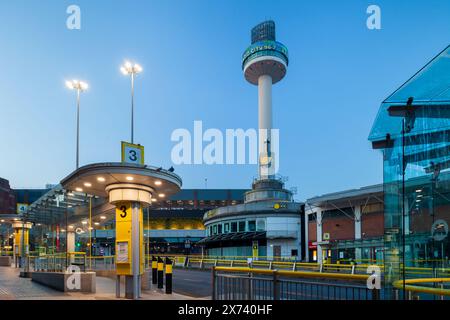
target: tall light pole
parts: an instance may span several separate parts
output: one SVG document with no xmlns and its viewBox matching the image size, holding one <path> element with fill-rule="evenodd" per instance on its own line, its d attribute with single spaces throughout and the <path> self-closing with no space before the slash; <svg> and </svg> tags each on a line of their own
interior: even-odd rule
<svg viewBox="0 0 450 320">
<path fill-rule="evenodd" d="M 72 90 L 76 90 L 77 92 L 77 127 L 76 148 L 76 169 L 80 168 L 79 167 L 79 123 L 80 101 L 80 93 L 87 90 L 89 85 L 85 82 L 77 80 L 72 80 L 70 81 L 66 81 L 66 87 Z"/>
<path fill-rule="evenodd" d="M 134 141 L 134 80 L 135 76 L 143 70 L 141 66 L 139 64 L 126 61 L 123 66 L 122 65 L 120 69 L 121 71 L 124 75 L 130 75 L 131 79 L 131 142 L 133 145 Z"/>
</svg>

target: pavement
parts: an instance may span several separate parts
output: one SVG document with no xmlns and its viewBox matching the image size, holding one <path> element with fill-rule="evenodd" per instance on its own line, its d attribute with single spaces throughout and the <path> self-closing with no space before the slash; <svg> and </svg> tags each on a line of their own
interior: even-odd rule
<svg viewBox="0 0 450 320">
<path fill-rule="evenodd" d="M 96 277 L 96 293 L 61 292 L 34 282 L 29 279 L 19 277 L 20 269 L 11 267 L 0 267 L 0 300 L 129 300 L 124 298 L 115 298 L 115 279 L 103 277 Z M 208 272 L 195 271 L 191 272 L 181 272 L 185 270 L 174 270 L 174 287 L 172 294 L 165 294 L 164 289 L 158 289 L 152 286 L 149 290 L 142 291 L 142 296 L 139 300 L 187 300 L 210 299 L 210 287 L 206 290 L 205 276 L 211 276 Z M 187 279 L 185 284 L 175 284 L 177 281 L 184 281 L 181 279 Z M 121 295 L 124 296 L 124 283 L 121 286 Z"/>
<path fill-rule="evenodd" d="M 173 291 L 181 294 L 186 295 L 200 299 L 211 299 L 212 291 L 212 276 L 210 270 L 201 270 L 189 269 L 173 268 Z"/>
</svg>

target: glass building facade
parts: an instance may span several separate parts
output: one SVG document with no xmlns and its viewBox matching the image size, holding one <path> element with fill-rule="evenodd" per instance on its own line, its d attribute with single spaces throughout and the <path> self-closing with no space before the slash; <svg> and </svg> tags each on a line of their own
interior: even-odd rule
<svg viewBox="0 0 450 320">
<path fill-rule="evenodd" d="M 448 234 L 448 227 L 450 220 L 450 47 L 447 47 L 382 103 L 369 137 L 374 149 L 381 149 L 383 153 L 384 205 L 384 264 L 385 268 L 384 281 L 387 297 L 394 292 L 392 285 L 393 281 L 411 278 L 438 277 L 443 276 L 445 269 L 449 267 L 450 244 Z M 421 272 L 414 272 L 414 267 L 420 267 Z"/>
</svg>

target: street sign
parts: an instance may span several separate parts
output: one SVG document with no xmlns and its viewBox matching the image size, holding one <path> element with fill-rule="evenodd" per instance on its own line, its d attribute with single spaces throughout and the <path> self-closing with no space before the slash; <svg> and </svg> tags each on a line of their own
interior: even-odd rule
<svg viewBox="0 0 450 320">
<path fill-rule="evenodd" d="M 121 144 L 122 155 L 121 160 L 124 163 L 128 163 L 139 164 L 144 165 L 144 147 L 140 145 L 128 143 L 122 141 Z"/>
</svg>

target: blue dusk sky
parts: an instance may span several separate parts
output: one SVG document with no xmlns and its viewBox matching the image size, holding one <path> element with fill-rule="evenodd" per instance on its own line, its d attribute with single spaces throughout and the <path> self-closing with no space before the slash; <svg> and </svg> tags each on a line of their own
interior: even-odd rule
<svg viewBox="0 0 450 320">
<path fill-rule="evenodd" d="M 289 47 L 290 62 L 287 76 L 273 87 L 274 127 L 281 129 L 280 174 L 290 177 L 286 187 L 297 187 L 299 201 L 313 196 L 382 182 L 382 154 L 372 149 L 367 138 L 381 102 L 428 61 L 450 43 L 450 1 L 380 1 L 294 1 L 230 0 L 126 1 L 80 0 L 12 1 L 0 0 L 0 177 L 7 178 L 13 188 L 41 188 L 47 183 L 57 183 L 75 168 L 76 116 L 75 93 L 65 88 L 64 80 L 76 78 L 86 80 L 91 88 L 81 98 L 80 165 L 96 162 L 120 161 L 120 141 L 130 139 L 130 82 L 118 69 L 125 59 L 139 62 L 145 70 L 136 80 L 135 141 L 145 146 L 146 164 L 171 167 L 172 132 L 179 127 L 193 131 L 194 120 L 202 120 L 204 129 L 253 128 L 257 126 L 258 88 L 245 81 L 241 68 L 241 55 L 250 43 L 250 29 L 267 18 L 276 21 L 277 40 Z M 248 188 L 257 172 L 257 165 L 179 165 L 175 172 L 182 176 L 184 188 L 203 188 L 207 177 L 207 188 Z M 67 8 L 72 3 L 81 7 L 81 30 L 70 30 L 66 28 Z M 381 30 L 370 30 L 366 27 L 367 7 L 376 3 L 381 9 Z"/>
</svg>

